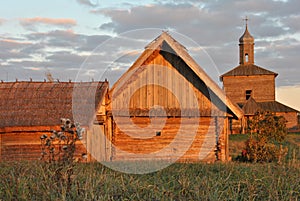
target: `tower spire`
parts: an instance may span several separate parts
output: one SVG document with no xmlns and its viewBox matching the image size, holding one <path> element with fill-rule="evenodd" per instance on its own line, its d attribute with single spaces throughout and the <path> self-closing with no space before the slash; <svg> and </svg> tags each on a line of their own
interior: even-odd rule
<svg viewBox="0 0 300 201">
<path fill-rule="evenodd" d="M 239 40 L 240 44 L 239 43 L 240 49 L 240 64 L 254 64 L 254 39 L 251 35 L 248 30 L 248 23 L 249 19 L 247 16 L 243 19 L 245 22 L 245 31 L 243 35 L 241 36 Z"/>
</svg>

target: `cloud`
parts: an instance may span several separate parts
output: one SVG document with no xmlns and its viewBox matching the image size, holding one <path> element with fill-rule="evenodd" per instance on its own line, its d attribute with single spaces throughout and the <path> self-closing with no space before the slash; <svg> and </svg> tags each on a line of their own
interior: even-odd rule
<svg viewBox="0 0 300 201">
<path fill-rule="evenodd" d="M 0 65 L 12 69 L 21 68 L 20 72 L 15 72 L 19 75 L 38 75 L 38 71 L 32 71 L 32 69 L 44 67 L 52 70 L 57 73 L 56 77 L 63 76 L 66 70 L 74 71 L 79 68 L 79 64 L 99 45 L 100 50 L 95 57 L 95 63 L 100 62 L 101 68 L 109 65 L 110 56 L 116 54 L 121 55 L 116 59 L 120 65 L 127 66 L 136 55 L 127 55 L 126 51 L 141 49 L 161 33 L 161 30 L 172 30 L 180 33 L 193 40 L 208 53 L 215 63 L 221 74 L 227 72 L 239 64 L 238 38 L 244 33 L 244 23 L 242 19 L 246 16 L 250 17 L 249 24 L 249 30 L 255 38 L 255 64 L 279 73 L 276 82 L 277 86 L 293 85 L 299 83 L 299 70 L 296 66 L 299 62 L 300 42 L 300 27 L 299 23 L 300 17 L 299 10 L 300 0 L 277 1 L 273 0 L 245 0 L 241 1 L 231 0 L 222 1 L 214 0 L 150 0 L 145 4 L 138 1 L 131 2 L 126 4 L 125 1 L 109 3 L 103 3 L 99 0 L 75 0 L 80 4 L 89 7 L 94 15 L 82 13 L 81 24 L 73 19 L 36 17 L 20 19 L 19 23 L 28 30 L 35 30 L 29 34 L 25 33 L 18 38 L 10 38 L 0 34 Z M 95 25 L 101 30 L 95 34 L 77 33 L 73 29 L 76 25 L 82 32 L 87 26 L 84 22 L 87 16 L 100 23 Z M 118 38 L 127 38 L 127 40 L 119 40 L 115 44 L 112 36 L 105 34 L 111 32 Z M 127 32 L 135 29 L 144 29 L 143 35 L 135 35 L 135 32 Z M 197 52 L 192 49 L 188 49 L 189 53 L 197 56 Z M 153 34 L 148 28 L 156 28 L 160 29 Z M 180 37 L 172 35 L 179 43 L 183 42 Z M 89 71 L 93 73 L 98 66 L 91 66 Z M 0 25 L 6 20 L 0 19 Z M 202 59 L 198 63 L 202 65 Z M 124 32 L 128 33 L 125 37 Z"/>
<path fill-rule="evenodd" d="M 2 38 L 1 40 L 0 38 L 0 62 L 1 62 L 13 59 L 29 58 L 30 56 L 30 55 L 20 52 L 24 49 L 32 45 L 32 43 L 21 39 Z"/>
<path fill-rule="evenodd" d="M 199 9 L 191 5 L 182 5 L 178 6 L 170 5 L 166 5 L 162 6 L 154 5 L 150 6 L 148 5 L 146 6 L 138 6 L 134 7 L 129 10 L 125 10 L 118 9 L 114 10 L 110 9 L 101 9 L 93 12 L 95 13 L 99 13 L 111 18 L 112 22 L 104 24 L 99 27 L 102 29 L 111 29 L 115 32 L 119 33 L 134 29 L 149 28 L 159 28 L 166 29 L 169 27 L 173 27 L 180 24 L 185 23 L 189 23 L 195 21 L 195 17 L 199 17 Z M 169 13 L 176 13 L 176 15 L 173 15 Z"/>
<path fill-rule="evenodd" d="M 44 44 L 44 46 L 50 47 L 54 47 L 71 48 L 77 51 L 91 51 L 97 47 L 99 45 L 110 38 L 112 37 L 108 35 L 87 35 L 74 33 L 74 31 L 70 30 L 53 30 L 55 31 L 43 32 L 39 32 L 28 34 L 25 35 L 26 38 L 31 41 L 35 41 Z"/>
<path fill-rule="evenodd" d="M 6 20 L 2 18 L 0 18 L 0 25 L 2 25 Z"/>
<path fill-rule="evenodd" d="M 16 78 L 28 80 L 30 76 L 35 80 L 43 80 L 45 77 L 45 73 L 49 68 L 56 78 L 63 80 L 73 79 L 74 80 L 80 67 L 89 54 L 99 45 L 106 41 L 111 37 L 107 35 L 92 35 L 78 34 L 71 30 L 52 30 L 54 31 L 26 33 L 20 36 L 20 38 L 5 37 L 0 35 L 0 79 L 5 80 L 13 80 Z M 107 55 L 101 55 L 96 58 L 101 61 L 106 59 Z M 105 50 L 108 52 L 113 52 L 116 47 L 112 47 L 111 50 Z M 7 72 L 9 72 L 7 77 Z M 105 64 L 104 67 L 108 64 Z"/>
<path fill-rule="evenodd" d="M 99 0 L 77 0 L 78 3 L 86 6 L 94 7 L 99 5 Z"/>
<path fill-rule="evenodd" d="M 242 19 L 246 16 L 250 17 L 249 24 L 249 29 L 251 33 L 255 38 L 256 64 L 265 68 L 278 72 L 280 76 L 277 80 L 277 85 L 291 85 L 299 82 L 295 72 L 299 71 L 295 64 L 300 62 L 298 58 L 300 29 L 299 23 L 300 17 L 299 11 L 300 1 L 295 0 L 283 1 L 273 1 L 267 0 L 255 1 L 251 0 L 237 1 L 233 0 L 223 1 L 207 1 L 181 0 L 177 1 L 171 0 L 158 1 L 154 4 L 150 5 L 134 5 L 129 8 L 101 9 L 93 10 L 93 14 L 99 14 L 109 18 L 109 22 L 100 25 L 100 30 L 108 30 L 118 34 L 128 31 L 137 29 L 158 28 L 164 30 L 168 29 L 176 31 L 185 35 L 195 41 L 206 50 L 222 74 L 238 65 L 238 40 L 244 31 L 244 23 Z M 282 66 L 289 66 L 289 72 Z"/>
<path fill-rule="evenodd" d="M 38 25 L 51 25 L 61 27 L 69 28 L 76 25 L 77 24 L 76 20 L 72 19 L 62 18 L 56 18 L 58 19 L 50 18 L 37 17 L 33 18 L 28 18 L 20 19 L 20 24 L 24 27 L 28 29 L 36 29 L 34 28 Z"/>
</svg>

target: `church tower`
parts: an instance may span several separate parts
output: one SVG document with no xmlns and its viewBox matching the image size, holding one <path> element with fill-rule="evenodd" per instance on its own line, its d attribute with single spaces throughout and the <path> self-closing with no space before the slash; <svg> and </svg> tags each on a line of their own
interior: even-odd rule
<svg viewBox="0 0 300 201">
<path fill-rule="evenodd" d="M 261 110 L 274 112 L 276 115 L 285 117 L 287 121 L 287 127 L 292 128 L 298 125 L 297 115 L 298 111 L 282 104 L 275 100 L 275 79 L 278 74 L 254 64 L 254 38 L 250 33 L 248 29 L 248 18 L 245 18 L 245 30 L 243 34 L 239 39 L 239 65 L 220 76 L 220 79 L 223 83 L 223 87 L 227 97 L 233 102 L 239 105 L 243 111 L 245 118 L 253 116 L 257 111 Z M 246 121 L 242 120 L 243 121 L 231 121 L 230 127 L 231 133 L 243 133 L 246 126 Z"/>
<path fill-rule="evenodd" d="M 239 39 L 239 65 L 233 69 L 226 73 L 221 76 L 220 78 L 223 83 L 224 89 L 227 95 L 233 102 L 238 103 L 245 103 L 250 97 L 256 99 L 254 100 L 259 102 L 266 101 L 275 101 L 275 78 L 277 75 L 277 73 L 272 72 L 254 64 L 254 37 L 250 33 L 248 29 L 248 18 L 246 18 L 245 30 L 243 34 Z"/>
<path fill-rule="evenodd" d="M 248 28 L 248 18 L 245 19 L 246 23 L 246 28 L 244 34 L 240 37 L 239 42 L 240 57 L 240 61 L 239 63 L 243 65 L 246 64 L 254 64 L 254 40 L 253 36 L 249 33 Z"/>
</svg>

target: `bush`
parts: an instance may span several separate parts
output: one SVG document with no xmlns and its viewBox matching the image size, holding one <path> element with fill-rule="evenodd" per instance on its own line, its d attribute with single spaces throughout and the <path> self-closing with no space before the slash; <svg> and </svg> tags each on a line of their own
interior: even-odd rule
<svg viewBox="0 0 300 201">
<path fill-rule="evenodd" d="M 245 150 L 243 150 L 241 159 L 245 161 L 256 162 L 272 162 L 274 161 L 281 162 L 282 158 L 287 154 L 287 148 L 282 148 L 281 144 L 284 140 L 287 134 L 286 121 L 284 117 L 278 116 L 270 112 L 257 112 L 252 119 L 248 120 L 248 126 L 249 138 L 246 142 L 246 146 Z"/>
</svg>

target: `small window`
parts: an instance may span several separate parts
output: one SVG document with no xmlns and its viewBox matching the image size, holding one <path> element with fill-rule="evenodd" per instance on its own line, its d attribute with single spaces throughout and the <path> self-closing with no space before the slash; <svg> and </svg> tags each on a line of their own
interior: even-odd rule
<svg viewBox="0 0 300 201">
<path fill-rule="evenodd" d="M 156 131 L 156 136 L 161 136 L 161 131 Z"/>
<path fill-rule="evenodd" d="M 253 90 L 246 90 L 246 100 L 247 100 L 251 97 L 252 91 Z"/>
<path fill-rule="evenodd" d="M 245 54 L 245 61 L 248 62 L 249 62 L 249 58 L 248 54 Z"/>
</svg>

